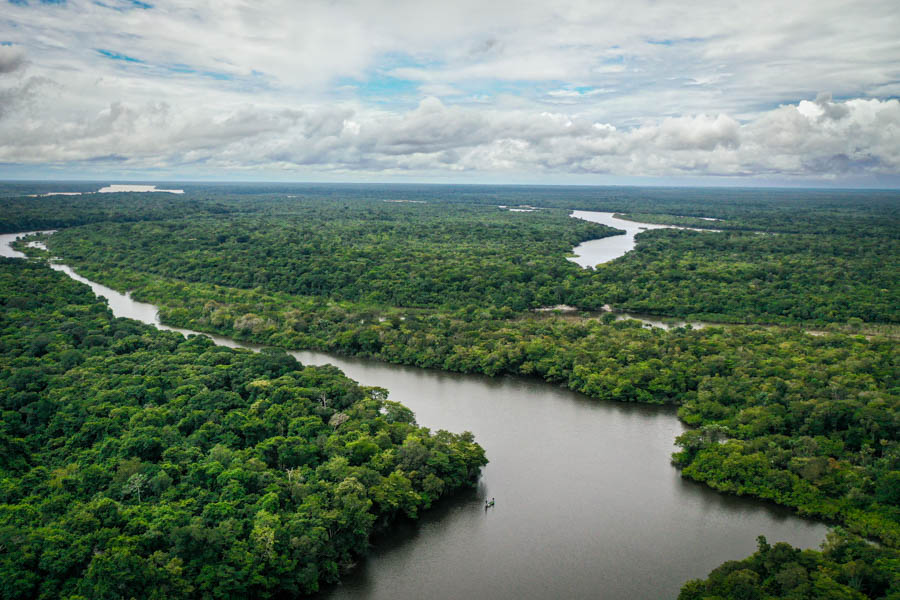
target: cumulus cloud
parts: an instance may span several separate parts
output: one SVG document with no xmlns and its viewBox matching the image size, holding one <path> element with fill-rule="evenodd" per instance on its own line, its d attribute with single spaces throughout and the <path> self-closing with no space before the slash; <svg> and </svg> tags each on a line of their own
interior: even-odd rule
<svg viewBox="0 0 900 600">
<path fill-rule="evenodd" d="M 30 163 L 92 161 L 115 155 L 135 167 L 174 167 L 187 162 L 218 168 L 282 169 L 311 167 L 320 171 L 384 171 L 532 173 L 614 173 L 638 176 L 779 174 L 790 177 L 829 177 L 839 174 L 888 174 L 900 171 L 900 100 L 854 99 L 837 103 L 821 95 L 816 101 L 781 106 L 743 124 L 725 114 L 660 119 L 627 129 L 565 113 L 451 106 L 431 97 L 405 113 L 381 112 L 348 106 L 313 107 L 300 109 L 243 106 L 212 116 L 200 110 L 158 103 L 136 106 L 114 103 L 90 118 L 70 123 L 9 119 L 0 123 L 0 160 Z"/>
<path fill-rule="evenodd" d="M 850 12 L 843 0 L 808 2 L 701 0 L 686 5 L 645 0 L 617 4 L 566 0 L 551 3 L 471 0 L 349 0 L 188 2 L 157 0 L 147 5 L 70 0 L 65 3 L 6 3 L 0 19 L 9 45 L 0 46 L 0 161 L 27 164 L 76 164 L 109 158 L 140 168 L 278 169 L 345 173 L 376 172 L 605 173 L 652 176 L 673 174 L 822 176 L 846 173 L 897 173 L 897 82 L 900 78 L 900 5 L 894 0 L 861 0 Z M 39 83 L 53 80 L 55 88 L 37 93 Z"/>
<path fill-rule="evenodd" d="M 25 50 L 19 46 L 12 46 L 0 45 L 0 75 L 14 72 L 22 67 L 25 62 Z"/>
<path fill-rule="evenodd" d="M 821 119 L 826 119 L 837 120 L 849 115 L 849 109 L 844 105 L 832 101 L 832 94 L 828 92 L 821 92 L 816 97 L 814 102 L 804 100 L 799 103 L 798 110 L 806 116 Z"/>
<path fill-rule="evenodd" d="M 47 78 L 38 76 L 25 77 L 27 60 L 24 49 L 20 46 L 0 45 L 0 120 L 10 114 L 27 106 L 29 102 L 39 94 L 41 89 L 52 83 Z"/>
</svg>

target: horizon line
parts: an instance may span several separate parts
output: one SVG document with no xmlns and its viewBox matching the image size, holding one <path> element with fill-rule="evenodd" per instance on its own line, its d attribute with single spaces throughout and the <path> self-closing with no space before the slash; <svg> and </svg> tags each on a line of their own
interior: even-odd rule
<svg viewBox="0 0 900 600">
<path fill-rule="evenodd" d="M 801 184 L 795 185 L 762 183 L 755 185 L 742 184 L 722 185 L 693 183 L 689 184 L 649 184 L 625 183 L 617 184 L 609 183 L 601 184 L 579 183 L 534 183 L 440 182 L 418 181 L 393 182 L 377 181 L 305 181 L 208 179 L 51 179 L 16 178 L 12 179 L 0 179 L 0 184 L 21 184 L 26 183 L 47 184 L 58 183 L 91 184 L 99 183 L 114 184 L 145 184 L 220 185 L 291 185 L 304 186 L 424 186 L 447 187 L 510 187 L 581 188 L 608 188 L 705 189 L 768 189 L 834 191 L 891 191 L 900 192 L 900 187 L 844 186 Z"/>
</svg>

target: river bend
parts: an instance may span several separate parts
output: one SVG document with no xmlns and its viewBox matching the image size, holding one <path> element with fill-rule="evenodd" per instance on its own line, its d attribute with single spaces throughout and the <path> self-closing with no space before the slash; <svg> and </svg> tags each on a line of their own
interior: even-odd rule
<svg viewBox="0 0 900 600">
<path fill-rule="evenodd" d="M 601 598 L 608 599 L 675 598 L 686 579 L 702 577 L 725 560 L 744 558 L 755 550 L 757 535 L 811 549 L 821 544 L 827 530 L 823 524 L 802 519 L 786 509 L 754 500 L 720 494 L 700 484 L 683 480 L 669 462 L 674 438 L 684 429 L 671 408 L 596 401 L 556 386 L 521 378 L 495 378 L 447 373 L 312 352 L 292 352 L 303 364 L 334 364 L 360 383 L 388 388 L 391 397 L 414 410 L 419 423 L 432 428 L 473 432 L 490 460 L 477 489 L 441 503 L 415 523 L 401 523 L 375 541 L 370 555 L 337 586 L 323 593 L 329 599 L 459 598 L 522 599 L 563 598 Z M 75 274 L 69 267 L 58 263 L 53 267 L 91 286 L 95 293 L 106 298 L 115 315 L 132 318 L 161 327 L 154 307 Z M 8 248 L 15 235 L 0 236 L 0 255 L 20 255 Z M 217 336 L 210 336 L 217 344 L 256 348 Z M 484 497 L 496 497 L 495 507 L 484 510 Z"/>
</svg>

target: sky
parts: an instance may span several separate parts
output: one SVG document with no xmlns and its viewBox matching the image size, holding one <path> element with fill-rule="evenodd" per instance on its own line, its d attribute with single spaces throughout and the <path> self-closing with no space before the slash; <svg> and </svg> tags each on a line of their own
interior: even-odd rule
<svg viewBox="0 0 900 600">
<path fill-rule="evenodd" d="M 381 0 L 195 0 L 0 0 L 0 179 L 233 180 L 706 185 L 796 185 L 900 187 L 900 3 L 896 0 L 627 1 Z"/>
</svg>

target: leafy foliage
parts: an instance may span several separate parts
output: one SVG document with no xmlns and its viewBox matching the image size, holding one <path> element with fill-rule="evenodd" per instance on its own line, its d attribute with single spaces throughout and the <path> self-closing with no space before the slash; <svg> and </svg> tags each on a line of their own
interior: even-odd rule
<svg viewBox="0 0 900 600">
<path fill-rule="evenodd" d="M 167 221 L 148 224 L 101 224 L 61 232 L 53 237 L 53 251 L 102 271 L 124 264 L 142 272 L 171 275 L 183 280 L 297 295 L 311 295 L 383 305 L 417 307 L 495 305 L 520 310 L 567 301 L 566 288 L 588 275 L 562 257 L 577 243 L 617 232 L 601 225 L 570 219 L 563 210 L 533 216 L 492 208 L 417 204 L 367 203 L 354 205 L 329 202 L 301 204 L 280 215 Z"/>
<path fill-rule="evenodd" d="M 415 425 L 409 410 L 387 400 L 385 389 L 360 387 L 333 367 L 304 367 L 280 350 L 253 352 L 216 347 L 207 337 L 186 338 L 129 320 L 112 318 L 108 308 L 81 285 L 39 263 L 0 258 L 0 411 L 0 595 L 4 598 L 261 598 L 313 592 L 324 582 L 335 582 L 342 566 L 366 550 L 369 533 L 400 515 L 414 516 L 444 494 L 474 482 L 486 460 L 471 434 L 432 433 Z"/>
<path fill-rule="evenodd" d="M 168 193 L 148 193 L 138 194 L 139 198 L 134 198 L 135 194 L 109 193 L 78 196 L 57 195 L 37 198 L 24 195 L 3 196 L 3 189 L 11 185 L 0 185 L 0 233 L 14 233 L 31 230 L 54 229 L 105 221 L 114 222 L 129 222 L 227 213 L 230 209 L 216 202 L 190 197 L 174 196 Z"/>
<path fill-rule="evenodd" d="M 746 597 L 880 597 L 896 590 L 866 582 L 896 571 L 896 563 L 878 563 L 876 575 L 846 576 L 860 560 L 895 560 L 892 549 L 900 545 L 900 386 L 896 340 L 879 336 L 809 335 L 799 328 L 744 326 L 648 330 L 635 321 L 536 314 L 527 309 L 564 303 L 592 311 L 607 303 L 645 312 L 749 323 L 900 323 L 896 192 L 546 188 L 245 185 L 227 189 L 198 185 L 194 197 L 215 198 L 223 213 L 148 222 L 102 223 L 62 231 L 49 239 L 50 248 L 88 276 L 159 305 L 164 323 L 285 347 L 318 349 L 458 372 L 536 376 L 596 398 L 674 404 L 692 429 L 679 438 L 674 461 L 683 474 L 724 491 L 769 499 L 880 540 L 887 549 L 877 556 L 848 538 L 821 553 L 790 554 L 790 573 L 744 561 L 737 567 L 729 563 L 708 583 L 688 583 L 685 598 Z M 566 216 L 574 209 L 621 211 L 649 221 L 724 229 L 716 234 L 665 230 L 639 234 L 637 250 L 595 270 L 582 270 L 563 257 L 578 241 L 614 232 Z M 351 468 L 379 455 L 365 439 L 344 444 Z M 132 472 L 120 481 L 129 501 L 153 487 Z M 28 352 L 39 358 L 54 348 L 53 334 L 29 339 Z M 539 205 L 546 209 L 528 213 L 501 212 L 498 205 Z M 348 410 L 329 415 L 326 426 L 343 432 Z M 404 413 L 387 405 L 386 421 Z M 800 583 L 789 589 L 781 584 L 792 576 Z"/>
<path fill-rule="evenodd" d="M 878 485 L 900 471 L 900 409 L 897 342 L 886 338 L 840 335 L 812 336 L 801 330 L 750 326 L 663 329 L 647 329 L 636 321 L 617 321 L 532 315 L 521 317 L 491 310 L 442 312 L 392 309 L 384 312 L 358 305 L 318 302 L 312 299 L 142 277 L 139 298 L 162 305 L 161 318 L 172 325 L 225 334 L 238 339 L 292 348 L 308 348 L 370 357 L 391 362 L 460 372 L 535 376 L 599 399 L 680 405 L 680 417 L 697 429 L 680 438 L 683 450 L 675 457 L 685 476 L 704 481 L 721 490 L 767 498 L 809 514 L 845 523 L 849 527 L 893 545 L 900 543 L 900 510 L 889 494 L 878 494 Z"/>
<path fill-rule="evenodd" d="M 714 223 L 693 217 L 641 213 L 641 219 L 726 229 L 722 234 L 659 229 L 637 235 L 637 250 L 592 272 L 565 260 L 565 255 L 580 241 L 616 234 L 616 230 L 566 217 L 569 211 L 552 208 L 523 214 L 484 205 L 485 198 L 460 203 L 453 187 L 439 197 L 403 195 L 399 198 L 357 200 L 278 197 L 218 198 L 214 215 L 208 200 L 196 201 L 196 216 L 146 223 L 155 214 L 139 202 L 132 207 L 130 223 L 102 223 L 63 231 L 51 238 L 51 249 L 71 262 L 102 272 L 126 264 L 134 271 L 174 277 L 185 281 L 386 306 L 456 309 L 505 308 L 517 311 L 565 303 L 586 310 L 598 310 L 608 303 L 625 310 L 727 322 L 788 323 L 846 323 L 849 319 L 900 324 L 900 246 L 897 196 L 873 194 L 846 197 L 844 205 L 810 192 L 796 193 L 797 198 L 778 195 L 779 205 L 760 192 L 743 204 L 721 198 L 702 206 L 693 196 L 664 202 L 667 208 L 725 219 Z M 629 204 L 623 200 L 587 199 L 582 195 L 572 199 L 576 207 L 605 208 Z M 524 190 L 517 198 L 555 207 L 562 203 L 555 195 Z M 648 206 L 645 200 L 631 199 L 631 205 Z"/>
<path fill-rule="evenodd" d="M 896 235 L 880 236 L 870 231 L 863 235 L 788 234 L 763 235 L 743 232 L 726 232 L 715 234 L 666 229 L 649 231 L 638 235 L 638 250 L 610 263 L 599 265 L 590 286 L 608 302 L 622 309 L 674 316 L 748 322 L 840 322 L 855 318 L 870 322 L 900 322 L 900 261 L 889 259 L 900 257 L 900 239 Z"/>
<path fill-rule="evenodd" d="M 877 547 L 837 530 L 829 533 L 822 552 L 796 549 L 785 543 L 770 544 L 762 535 L 758 539 L 758 551 L 748 558 L 740 561 L 728 561 L 712 571 L 706 580 L 693 580 L 686 583 L 678 596 L 678 600 L 707 600 L 720 599 L 749 600 L 855 600 L 896 598 L 900 593 L 900 555 L 897 551 Z"/>
</svg>

